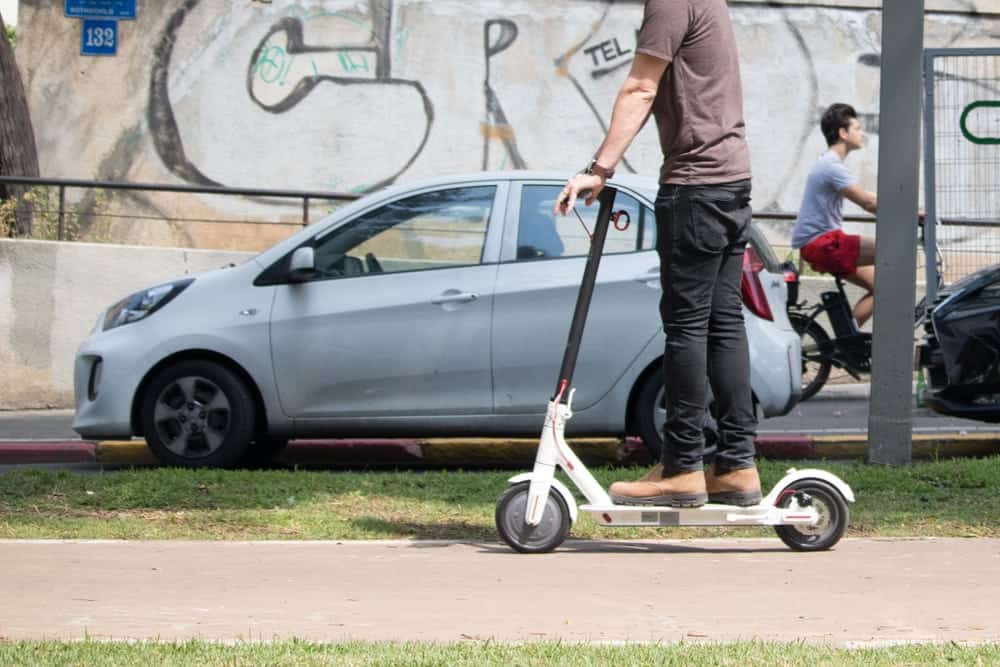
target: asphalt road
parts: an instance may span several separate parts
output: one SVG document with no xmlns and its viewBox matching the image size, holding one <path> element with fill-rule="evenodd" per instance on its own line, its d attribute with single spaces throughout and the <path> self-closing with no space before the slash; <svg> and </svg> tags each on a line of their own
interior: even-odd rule
<svg viewBox="0 0 1000 667">
<path fill-rule="evenodd" d="M 867 398 L 827 398 L 801 403 L 786 416 L 762 420 L 759 426 L 759 435 L 829 435 L 864 434 L 867 430 L 869 403 Z M 0 412 L 0 440 L 76 440 L 80 437 L 71 430 L 72 410 L 47 410 L 43 411 Z M 913 433 L 967 433 L 1000 432 L 1000 425 L 945 417 L 924 409 L 915 409 L 913 413 Z"/>
<path fill-rule="evenodd" d="M 826 435 L 861 434 L 868 432 L 869 402 L 867 398 L 851 398 L 847 399 L 815 399 L 798 404 L 788 415 L 762 420 L 759 425 L 759 435 L 795 434 Z M 924 408 L 914 408 L 912 412 L 914 434 L 1000 432 L 1000 424 L 994 424 L 943 416 Z"/>
</svg>

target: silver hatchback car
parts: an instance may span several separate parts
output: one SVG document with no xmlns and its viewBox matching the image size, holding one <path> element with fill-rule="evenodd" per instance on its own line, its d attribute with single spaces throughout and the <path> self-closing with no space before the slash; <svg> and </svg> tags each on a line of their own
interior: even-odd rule
<svg viewBox="0 0 1000 667">
<path fill-rule="evenodd" d="M 550 211 L 567 174 L 516 171 L 456 176 L 386 189 L 351 203 L 241 265 L 189 276 L 130 295 L 108 309 L 78 351 L 75 365 L 76 431 L 87 439 L 143 436 L 162 463 L 187 466 L 230 466 L 271 457 L 291 438 L 513 435 L 537 435 L 558 371 L 597 208 L 578 206 L 579 216 L 554 219 Z M 609 234 L 578 362 L 571 436 L 638 434 L 654 451 L 662 445 L 663 335 L 658 308 L 660 293 L 653 204 L 658 184 L 652 180 L 621 176 L 610 183 L 618 191 L 615 208 L 629 211 L 630 227 Z M 800 340 L 786 318 L 783 271 L 764 237 L 756 229 L 744 259 L 743 290 L 755 399 L 763 416 L 786 414 L 800 394 Z"/>
</svg>

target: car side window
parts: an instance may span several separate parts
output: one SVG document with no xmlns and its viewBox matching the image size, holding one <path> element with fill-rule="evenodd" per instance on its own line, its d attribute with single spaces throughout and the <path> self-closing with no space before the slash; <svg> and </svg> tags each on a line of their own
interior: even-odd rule
<svg viewBox="0 0 1000 667">
<path fill-rule="evenodd" d="M 392 202 L 364 215 L 317 240 L 315 247 L 315 263 L 321 279 L 356 276 L 371 273 L 387 273 L 455 267 L 479 264 L 482 259 L 488 223 L 495 197 L 496 186 L 477 186 L 427 192 Z"/>
<path fill-rule="evenodd" d="M 587 228 L 585 231 L 576 215 L 554 218 L 552 211 L 562 186 L 554 185 L 524 185 L 522 189 L 518 224 L 517 261 L 584 256 L 588 255 L 590 242 L 588 231 L 592 232 L 596 222 L 598 206 L 585 207 L 581 202 L 576 209 Z M 630 223 L 626 231 L 622 232 L 611 228 L 605 243 L 605 254 L 624 253 L 655 249 L 656 234 L 655 219 L 652 209 L 643 205 L 634 197 L 620 190 L 616 195 L 614 211 L 627 211 Z"/>
</svg>

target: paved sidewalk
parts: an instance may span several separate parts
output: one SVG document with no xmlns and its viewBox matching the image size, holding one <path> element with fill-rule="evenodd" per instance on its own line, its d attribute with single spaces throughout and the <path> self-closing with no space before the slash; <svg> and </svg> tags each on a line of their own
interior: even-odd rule
<svg viewBox="0 0 1000 667">
<path fill-rule="evenodd" d="M 775 540 L 704 540 L 661 542 L 571 541 L 553 554 L 525 557 L 495 543 L 408 542 L 172 542 L 0 541 L 0 636 L 10 639 L 153 639 L 266 640 L 296 637 L 317 641 L 370 640 L 380 641 L 547 640 L 611 642 L 727 641 L 753 638 L 853 646 L 877 643 L 946 641 L 983 642 L 1000 640 L 1000 539 L 844 539 L 834 551 L 809 554 L 794 553 Z"/>
</svg>

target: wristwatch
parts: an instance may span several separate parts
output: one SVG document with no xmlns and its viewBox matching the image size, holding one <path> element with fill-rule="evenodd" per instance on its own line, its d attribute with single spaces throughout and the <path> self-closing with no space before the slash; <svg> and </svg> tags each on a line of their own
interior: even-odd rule
<svg viewBox="0 0 1000 667">
<path fill-rule="evenodd" d="M 591 161 L 585 169 L 583 173 L 590 175 L 597 175 L 601 177 L 605 180 L 611 179 L 615 173 L 613 169 L 609 169 L 598 164 L 597 159 L 596 158 L 591 160 Z"/>
</svg>

